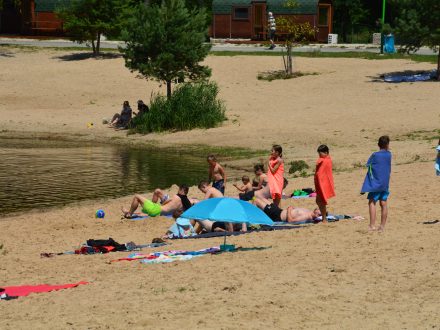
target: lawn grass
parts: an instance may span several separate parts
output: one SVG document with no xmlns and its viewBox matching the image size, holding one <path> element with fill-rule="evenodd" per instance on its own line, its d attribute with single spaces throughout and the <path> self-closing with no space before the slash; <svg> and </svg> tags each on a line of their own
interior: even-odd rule
<svg viewBox="0 0 440 330">
<path fill-rule="evenodd" d="M 437 63 L 438 55 L 430 55 L 404 54 L 400 53 L 392 54 L 383 54 L 367 52 L 357 52 L 351 51 L 332 53 L 328 52 L 316 51 L 309 52 L 292 52 L 294 57 L 324 58 L 355 58 L 373 60 L 405 59 L 420 62 Z M 283 54 L 280 52 L 261 52 L 255 51 L 251 52 L 235 51 L 211 51 L 210 54 L 216 56 L 280 56 Z"/>
</svg>

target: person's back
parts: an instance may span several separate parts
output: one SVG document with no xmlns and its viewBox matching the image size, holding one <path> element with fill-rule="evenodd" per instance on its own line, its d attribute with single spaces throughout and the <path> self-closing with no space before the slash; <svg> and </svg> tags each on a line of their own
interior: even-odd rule
<svg viewBox="0 0 440 330">
<path fill-rule="evenodd" d="M 387 220 L 388 210 L 387 202 L 389 194 L 389 186 L 391 170 L 391 162 L 392 156 L 389 147 L 390 140 L 388 136 L 381 136 L 378 141 L 379 151 L 372 154 L 368 160 L 367 165 L 368 170 L 361 190 L 361 194 L 368 192 L 368 197 L 367 195 L 370 217 L 370 221 L 369 230 L 373 231 L 376 230 L 375 224 L 376 222 L 376 203 L 380 200 L 381 212 L 381 224 L 378 230 L 383 231 Z"/>
</svg>

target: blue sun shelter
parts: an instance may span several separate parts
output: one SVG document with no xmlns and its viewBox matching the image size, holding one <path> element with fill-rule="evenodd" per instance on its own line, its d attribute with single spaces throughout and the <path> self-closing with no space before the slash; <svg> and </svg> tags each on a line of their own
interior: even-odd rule
<svg viewBox="0 0 440 330">
<path fill-rule="evenodd" d="M 181 218 L 200 220 L 205 220 L 218 221 L 232 223 L 242 223 L 266 225 L 273 226 L 273 222 L 262 210 L 250 203 L 237 199 L 224 197 L 222 198 L 214 198 L 202 201 L 196 204 L 190 208 L 181 215 Z M 224 247 L 226 246 L 226 234 L 225 236 Z"/>
</svg>

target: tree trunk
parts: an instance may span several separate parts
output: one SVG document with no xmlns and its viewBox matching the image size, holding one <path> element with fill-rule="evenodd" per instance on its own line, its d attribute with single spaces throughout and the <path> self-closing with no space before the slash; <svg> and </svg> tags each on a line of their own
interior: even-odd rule
<svg viewBox="0 0 440 330">
<path fill-rule="evenodd" d="M 292 66 L 292 47 L 291 43 L 288 43 L 287 46 L 287 74 L 292 75 L 293 71 Z"/>
<path fill-rule="evenodd" d="M 94 40 L 91 41 L 92 46 L 93 54 L 96 55 L 96 49 Z"/>
<path fill-rule="evenodd" d="M 438 56 L 437 71 L 437 80 L 440 81 L 440 44 L 439 47 L 439 52 Z"/>
<path fill-rule="evenodd" d="M 169 81 L 166 81 L 167 87 L 167 96 L 168 100 L 170 98 L 172 93 L 171 86 L 172 83 L 170 79 Z"/>
<path fill-rule="evenodd" d="M 99 55 L 100 51 L 100 42 L 101 34 L 102 33 L 98 32 L 97 37 L 96 53 L 96 55 Z"/>
</svg>

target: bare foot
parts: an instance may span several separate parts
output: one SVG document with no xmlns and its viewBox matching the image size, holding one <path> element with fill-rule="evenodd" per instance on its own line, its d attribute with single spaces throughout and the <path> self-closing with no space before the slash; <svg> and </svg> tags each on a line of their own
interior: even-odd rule
<svg viewBox="0 0 440 330">
<path fill-rule="evenodd" d="M 124 218 L 128 219 L 132 218 L 132 214 L 130 214 L 130 212 L 128 210 L 123 207 L 121 207 L 121 210 L 123 213 Z"/>
<path fill-rule="evenodd" d="M 378 232 L 384 232 L 385 228 L 382 226 L 381 225 L 378 229 Z"/>
<path fill-rule="evenodd" d="M 321 222 L 324 224 L 328 224 L 328 223 L 327 219 L 326 219 Z"/>
<path fill-rule="evenodd" d="M 368 228 L 368 229 L 370 232 L 375 231 L 377 230 L 375 226 L 373 226 L 369 225 Z"/>
</svg>

